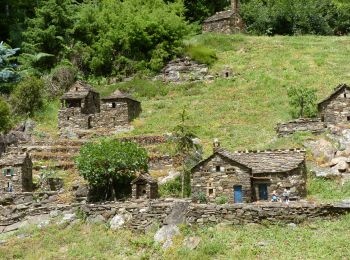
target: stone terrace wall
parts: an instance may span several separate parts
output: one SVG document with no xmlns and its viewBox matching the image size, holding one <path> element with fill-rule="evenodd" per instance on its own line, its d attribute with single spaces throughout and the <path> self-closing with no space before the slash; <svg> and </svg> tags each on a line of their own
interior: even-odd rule
<svg viewBox="0 0 350 260">
<path fill-rule="evenodd" d="M 320 118 L 314 119 L 307 118 L 303 119 L 299 119 L 285 123 L 281 123 L 277 125 L 276 130 L 279 136 L 286 136 L 292 134 L 296 132 L 310 132 L 315 134 L 319 134 L 325 131 L 326 130 L 326 126 L 324 122 L 322 122 Z"/>
<path fill-rule="evenodd" d="M 315 219 L 322 218 L 330 219 L 350 212 L 350 205 L 340 206 L 336 206 L 328 204 L 320 205 L 305 203 L 292 203 L 288 205 L 277 203 L 253 204 L 227 204 L 223 205 L 209 204 L 195 204 L 187 200 L 164 199 L 162 200 L 157 200 L 117 202 L 108 204 L 72 204 L 68 205 L 46 204 L 48 205 L 37 204 L 31 205 L 23 204 L 15 206 L 0 207 L 0 233 L 20 227 L 20 223 L 31 217 L 45 214 L 55 215 L 79 210 L 81 214 L 85 214 L 88 219 L 92 219 L 98 216 L 108 222 L 116 215 L 121 217 L 126 221 L 125 226 L 130 229 L 143 231 L 153 225 L 162 225 L 186 223 L 190 225 L 196 224 L 199 225 L 224 223 L 236 225 L 241 224 L 269 222 L 274 223 L 299 223 L 306 220 L 311 221 Z"/>
</svg>

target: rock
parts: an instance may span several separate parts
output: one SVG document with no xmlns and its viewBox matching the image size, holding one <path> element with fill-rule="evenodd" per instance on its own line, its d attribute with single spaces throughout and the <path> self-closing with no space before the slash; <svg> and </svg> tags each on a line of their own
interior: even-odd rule
<svg viewBox="0 0 350 260">
<path fill-rule="evenodd" d="M 257 246 L 261 247 L 265 247 L 271 244 L 273 242 L 269 240 L 264 240 L 266 241 L 261 241 L 256 244 Z"/>
<path fill-rule="evenodd" d="M 33 120 L 29 119 L 27 119 L 24 124 L 24 127 L 23 132 L 27 134 L 31 134 L 33 131 L 35 127 L 35 122 Z"/>
<path fill-rule="evenodd" d="M 74 213 L 68 213 L 64 214 L 64 215 L 62 219 L 58 224 L 61 225 L 66 223 L 70 223 L 74 221 L 76 218 L 76 214 Z"/>
<path fill-rule="evenodd" d="M 78 197 L 87 197 L 89 192 L 89 188 L 88 185 L 84 184 L 78 184 L 76 189 L 75 196 Z"/>
<path fill-rule="evenodd" d="M 50 211 L 49 216 L 52 218 L 58 217 L 60 213 L 58 210 L 52 210 L 54 211 Z"/>
<path fill-rule="evenodd" d="M 168 240 L 172 241 L 173 237 L 179 235 L 180 233 L 179 228 L 175 225 L 166 225 L 164 226 L 158 230 L 154 236 L 154 238 L 155 242 L 162 243 L 167 241 Z"/>
<path fill-rule="evenodd" d="M 29 226 L 29 225 L 28 221 L 21 221 L 23 222 L 18 222 L 8 226 L 7 225 L 3 231 L 3 233 L 10 232 L 21 228 L 25 228 Z"/>
<path fill-rule="evenodd" d="M 183 246 L 189 248 L 187 249 L 193 250 L 197 248 L 201 241 L 201 238 L 199 237 L 189 237 L 185 238 L 185 239 L 183 243 Z"/>
<path fill-rule="evenodd" d="M 116 230 L 122 228 L 127 222 L 131 220 L 132 216 L 129 214 L 127 213 L 122 215 L 120 214 L 115 215 L 110 221 L 110 227 L 112 230 Z"/>
<path fill-rule="evenodd" d="M 293 229 L 297 228 L 297 225 L 294 223 L 290 223 L 286 225 L 288 226 L 288 227 Z"/>
<path fill-rule="evenodd" d="M 0 240 L 0 246 L 4 245 L 8 242 L 6 240 Z"/>
<path fill-rule="evenodd" d="M 326 168 L 317 166 L 316 165 L 312 165 L 310 169 L 311 173 L 312 171 L 316 177 L 329 179 L 333 179 L 338 177 L 342 174 L 337 171 L 337 170 L 335 171 L 330 168 Z"/>
<path fill-rule="evenodd" d="M 78 136 L 74 131 L 74 130 L 70 128 L 66 128 L 64 131 L 63 133 L 62 131 L 61 138 L 73 139 L 77 139 L 78 137 Z"/>
<path fill-rule="evenodd" d="M 101 215 L 96 215 L 98 216 L 90 217 L 88 218 L 87 221 L 92 224 L 102 224 L 106 222 L 106 219 Z"/>
<path fill-rule="evenodd" d="M 31 237 L 31 235 L 27 234 L 19 234 L 16 236 L 18 239 L 22 239 Z"/>
<path fill-rule="evenodd" d="M 314 158 L 318 159 L 322 159 L 325 162 L 329 162 L 333 159 L 335 155 L 337 150 L 336 149 L 331 142 L 328 141 L 324 139 L 319 139 L 319 140 L 306 143 L 306 147 L 310 148 L 312 154 Z"/>
<path fill-rule="evenodd" d="M 189 202 L 187 201 L 176 201 L 173 206 L 170 213 L 166 218 L 165 220 L 165 224 L 170 225 L 176 225 L 184 223 L 186 219 L 186 213 L 189 206 Z"/>
</svg>

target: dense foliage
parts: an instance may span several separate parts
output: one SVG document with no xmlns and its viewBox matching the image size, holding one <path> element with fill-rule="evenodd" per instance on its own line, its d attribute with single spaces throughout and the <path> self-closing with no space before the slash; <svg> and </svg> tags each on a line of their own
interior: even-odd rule
<svg viewBox="0 0 350 260">
<path fill-rule="evenodd" d="M 312 117 L 316 116 L 317 112 L 316 107 L 317 98 L 316 93 L 317 90 L 313 88 L 299 87 L 291 87 L 288 91 L 289 101 L 291 108 L 291 113 L 294 118 L 308 117 Z"/>
<path fill-rule="evenodd" d="M 242 7 L 242 15 L 247 27 L 248 31 L 255 34 L 263 34 L 272 35 L 279 34 L 288 35 L 299 34 L 340 35 L 349 33 L 350 29 L 350 3 L 331 0 L 263 0 L 248 0 L 243 2 Z"/>
<path fill-rule="evenodd" d="M 16 88 L 11 97 L 11 103 L 15 112 L 20 115 L 24 115 L 33 116 L 35 112 L 42 110 L 44 106 L 45 92 L 44 90 L 45 88 L 43 80 L 33 77 L 28 77 L 23 80 Z"/>
<path fill-rule="evenodd" d="M 80 151 L 80 155 L 76 159 L 77 166 L 80 174 L 88 181 L 92 188 L 99 191 L 103 195 L 103 199 L 112 199 L 122 197 L 130 192 L 130 182 L 135 176 L 137 172 L 147 172 L 148 168 L 148 156 L 146 151 L 135 143 L 127 142 L 121 142 L 117 140 L 109 139 L 104 139 L 96 143 L 88 143 L 83 146 Z"/>
<path fill-rule="evenodd" d="M 13 49 L 1 42 L 0 45 L 0 93 L 7 93 L 10 91 L 11 87 L 11 83 L 17 82 L 19 80 L 20 76 L 16 70 L 17 65 L 15 64 L 14 60 L 14 56 L 17 52 L 19 48 Z"/>
<path fill-rule="evenodd" d="M 11 113 L 10 108 L 6 101 L 4 101 L 1 97 L 0 99 L 0 133 L 2 133 L 8 131 L 11 127 L 12 126 L 11 123 L 12 119 L 11 118 Z"/>
</svg>

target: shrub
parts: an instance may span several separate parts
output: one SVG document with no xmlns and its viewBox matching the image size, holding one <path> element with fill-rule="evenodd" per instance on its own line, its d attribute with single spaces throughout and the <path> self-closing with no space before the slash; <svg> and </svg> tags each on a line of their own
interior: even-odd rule
<svg viewBox="0 0 350 260">
<path fill-rule="evenodd" d="M 11 129 L 12 123 L 11 116 L 11 112 L 9 106 L 6 101 L 1 98 L 0 99 L 0 132 L 6 132 Z"/>
<path fill-rule="evenodd" d="M 185 53 L 194 60 L 204 64 L 211 65 L 217 60 L 216 51 L 205 46 L 199 44 L 197 45 L 193 45 L 189 44 L 191 45 L 186 46 Z"/>
<path fill-rule="evenodd" d="M 44 107 L 45 95 L 45 89 L 43 80 L 33 77 L 30 77 L 23 79 L 21 83 L 16 87 L 11 97 L 11 103 L 16 114 L 32 116 L 34 115 L 34 113 L 40 110 Z"/>
<path fill-rule="evenodd" d="M 180 197 L 181 195 L 181 178 L 179 177 L 162 185 L 160 185 L 159 190 L 159 195 L 162 197 Z"/>
<path fill-rule="evenodd" d="M 316 102 L 317 101 L 316 92 L 317 90 L 313 88 L 308 88 L 304 87 L 300 86 L 302 87 L 292 87 L 288 90 L 289 102 L 291 106 L 291 114 L 293 118 L 308 117 L 313 117 L 317 115 Z"/>
<path fill-rule="evenodd" d="M 76 158 L 76 162 L 79 172 L 89 183 L 96 192 L 99 192 L 100 198 L 107 199 L 111 199 L 120 198 L 130 193 L 130 183 L 137 172 L 147 172 L 148 168 L 148 155 L 144 148 L 139 147 L 136 143 L 128 142 L 123 142 L 113 139 L 103 139 L 96 143 L 91 142 L 86 144 L 81 148 L 79 156 Z"/>
<path fill-rule="evenodd" d="M 52 98 L 62 94 L 69 89 L 70 86 L 73 85 L 77 78 L 77 70 L 73 67 L 69 65 L 61 65 L 56 67 L 51 71 L 51 72 L 46 81 L 46 86 L 49 96 Z"/>
<path fill-rule="evenodd" d="M 221 204 L 226 204 L 228 202 L 228 198 L 225 196 L 220 196 L 215 199 L 216 204 L 223 205 Z"/>
</svg>

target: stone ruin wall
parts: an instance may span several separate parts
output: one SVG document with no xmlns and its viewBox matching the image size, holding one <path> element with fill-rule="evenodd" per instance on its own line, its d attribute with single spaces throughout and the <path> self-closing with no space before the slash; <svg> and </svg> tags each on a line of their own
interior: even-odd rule
<svg viewBox="0 0 350 260">
<path fill-rule="evenodd" d="M 337 206 L 328 204 L 320 205 L 308 203 L 291 203 L 287 205 L 279 203 L 245 204 L 227 204 L 223 205 L 209 204 L 196 204 L 192 203 L 188 200 L 164 199 L 158 200 L 137 200 L 122 202 L 116 202 L 108 204 L 85 204 L 77 203 L 68 205 L 58 204 L 34 204 L 26 203 L 15 206 L 1 206 L 0 215 L 0 233 L 14 230 L 20 226 L 20 223 L 33 216 L 48 215 L 53 212 L 64 213 L 70 213 L 78 211 L 89 219 L 98 216 L 102 217 L 107 223 L 116 215 L 123 216 L 126 220 L 125 227 L 134 230 L 144 231 L 154 225 L 161 225 L 185 223 L 191 225 L 203 225 L 223 223 L 237 225 L 252 223 L 260 223 L 269 222 L 273 224 L 288 223 L 300 223 L 304 221 L 311 221 L 321 218 L 330 219 L 350 212 L 350 205 L 339 205 Z"/>
<path fill-rule="evenodd" d="M 93 128 L 114 128 L 117 126 L 123 126 L 128 125 L 129 121 L 128 110 L 128 106 L 127 102 L 114 102 L 116 105 L 115 109 L 110 106 L 111 102 L 103 102 L 101 105 L 101 112 L 98 114 L 93 115 L 93 122 L 92 124 Z"/>
<path fill-rule="evenodd" d="M 278 136 L 282 137 L 290 135 L 296 132 L 310 132 L 315 134 L 319 134 L 324 132 L 326 130 L 326 126 L 324 122 L 322 122 L 320 118 L 314 119 L 310 119 L 306 118 L 304 119 L 300 119 L 292 121 L 285 123 L 281 123 L 277 125 L 276 129 Z"/>
<path fill-rule="evenodd" d="M 340 92 L 337 97 L 333 99 L 330 99 L 326 102 L 321 105 L 320 114 L 320 115 L 324 120 L 327 124 L 335 124 L 347 122 L 350 122 L 350 93 Z"/>
<path fill-rule="evenodd" d="M 234 32 L 234 30 L 232 29 L 234 26 L 234 19 L 232 18 L 226 18 L 228 19 L 224 19 L 210 22 L 204 22 L 202 28 L 203 31 L 206 32 L 214 32 L 226 34 L 230 34 Z"/>
</svg>

